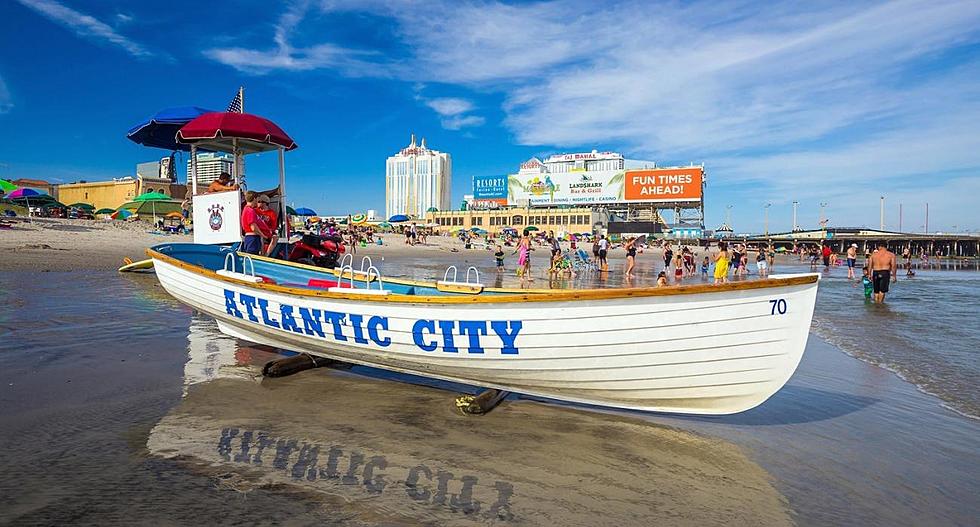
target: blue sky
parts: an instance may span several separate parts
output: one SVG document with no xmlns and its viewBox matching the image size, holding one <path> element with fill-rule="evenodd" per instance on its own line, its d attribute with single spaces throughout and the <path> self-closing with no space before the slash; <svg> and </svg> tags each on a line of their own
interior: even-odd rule
<svg viewBox="0 0 980 527">
<path fill-rule="evenodd" d="M 510 173 L 528 156 L 593 149 L 618 150 L 629 158 L 654 160 L 663 165 L 705 162 L 708 170 L 707 225 L 718 227 L 729 204 L 736 231 L 761 231 L 765 203 L 770 203 L 770 231 L 790 228 L 793 200 L 799 200 L 799 224 L 815 226 L 822 202 L 832 225 L 878 225 L 880 195 L 886 196 L 886 228 L 898 228 L 900 202 L 905 230 L 921 230 L 926 202 L 930 207 L 930 230 L 980 229 L 980 35 L 980 1 L 812 2 L 556 2 L 509 3 L 358 1 L 241 2 L 202 9 L 200 1 L 166 3 L 63 0 L 16 0 L 0 4 L 0 178 L 30 177 L 69 182 L 132 174 L 135 164 L 165 153 L 133 145 L 123 136 L 129 127 L 163 107 L 193 104 L 223 110 L 240 84 L 246 87 L 246 110 L 271 118 L 293 136 L 301 148 L 287 155 L 290 200 L 324 214 L 383 208 L 384 159 L 406 144 L 411 131 L 426 137 L 430 146 L 453 154 L 455 203 L 469 189 L 471 176 Z M 252 186 L 274 185 L 273 156 L 248 160 Z"/>
</svg>

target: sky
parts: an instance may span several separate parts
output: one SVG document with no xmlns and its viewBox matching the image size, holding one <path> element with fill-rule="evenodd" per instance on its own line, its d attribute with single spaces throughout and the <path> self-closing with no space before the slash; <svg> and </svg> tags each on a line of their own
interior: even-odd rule
<svg viewBox="0 0 980 527">
<path fill-rule="evenodd" d="M 286 156 L 289 201 L 327 215 L 384 208 L 384 160 L 408 144 L 411 132 L 453 157 L 453 203 L 470 191 L 472 176 L 512 174 L 526 158 L 564 152 L 610 150 L 663 165 L 706 164 L 706 227 L 717 228 L 729 213 L 736 232 L 762 232 L 767 209 L 771 233 L 791 228 L 793 201 L 798 201 L 798 224 L 815 228 L 822 210 L 832 226 L 878 226 L 880 197 L 885 196 L 885 228 L 922 232 L 929 203 L 929 231 L 980 231 L 980 23 L 980 1 L 809 2 L 546 2 L 250 1 L 221 4 L 62 0 L 7 0 L 0 7 L 0 179 L 35 178 L 66 182 L 133 175 L 136 164 L 168 154 L 128 142 L 124 132 L 161 108 L 189 105 L 224 110 L 240 85 L 245 87 L 245 110 L 273 119 L 301 145 Z M 247 178 L 254 189 L 274 186 L 277 176 L 274 155 L 248 158 Z"/>
</svg>

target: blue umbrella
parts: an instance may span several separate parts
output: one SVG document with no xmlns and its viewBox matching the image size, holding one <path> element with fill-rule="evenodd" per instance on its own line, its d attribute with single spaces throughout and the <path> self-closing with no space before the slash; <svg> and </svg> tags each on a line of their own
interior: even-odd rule
<svg viewBox="0 0 980 527">
<path fill-rule="evenodd" d="M 180 107 L 168 108 L 158 112 L 144 122 L 133 127 L 127 133 L 127 137 L 134 142 L 145 146 L 161 148 L 168 150 L 175 150 L 190 151 L 190 145 L 176 142 L 176 132 L 186 124 L 200 115 L 214 111 L 194 106 Z"/>
<path fill-rule="evenodd" d="M 311 209 L 307 208 L 299 208 L 295 210 L 296 215 L 301 216 L 317 216 L 317 213 Z"/>
<path fill-rule="evenodd" d="M 400 214 L 398 215 L 394 215 L 389 218 L 388 221 L 393 223 L 400 222 L 408 221 L 409 219 L 407 215 Z"/>
</svg>

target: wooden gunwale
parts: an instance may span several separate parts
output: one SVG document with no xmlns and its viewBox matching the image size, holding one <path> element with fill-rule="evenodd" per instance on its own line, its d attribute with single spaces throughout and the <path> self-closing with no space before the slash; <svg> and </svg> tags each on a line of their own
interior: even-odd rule
<svg viewBox="0 0 980 527">
<path fill-rule="evenodd" d="M 487 304 L 595 300 L 682 295 L 763 289 L 816 283 L 819 277 L 815 274 L 781 279 L 772 279 L 712 284 L 685 285 L 656 288 L 623 288 L 572 290 L 545 290 L 548 294 L 522 292 L 511 294 L 489 295 L 463 295 L 457 296 L 435 295 L 431 296 L 390 294 L 385 296 L 371 296 L 358 294 L 331 292 L 263 283 L 247 283 L 224 277 L 209 269 L 190 264 L 152 249 L 146 249 L 147 256 L 182 269 L 220 282 L 262 290 L 305 297 L 346 300 L 375 303 L 418 304 Z"/>
</svg>

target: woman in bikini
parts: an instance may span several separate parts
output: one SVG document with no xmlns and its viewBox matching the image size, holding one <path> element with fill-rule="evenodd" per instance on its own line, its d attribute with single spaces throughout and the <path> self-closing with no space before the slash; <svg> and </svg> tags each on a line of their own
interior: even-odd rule
<svg viewBox="0 0 980 527">
<path fill-rule="evenodd" d="M 633 276 L 632 272 L 635 266 L 636 249 L 635 244 L 635 238 L 630 236 L 627 240 L 624 246 L 626 250 L 627 256 L 627 265 L 626 269 L 625 274 L 628 278 Z"/>
</svg>

